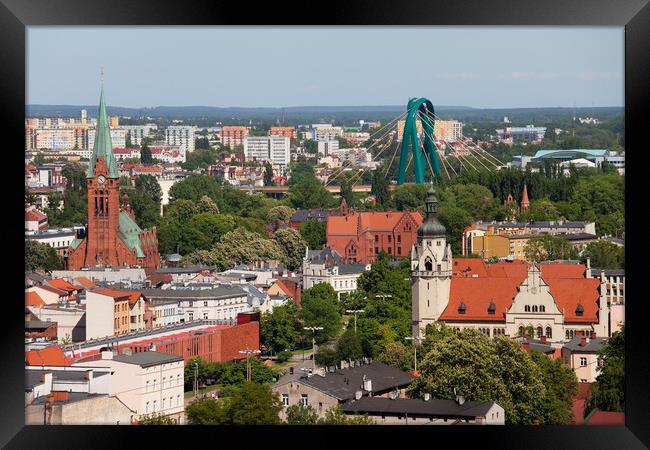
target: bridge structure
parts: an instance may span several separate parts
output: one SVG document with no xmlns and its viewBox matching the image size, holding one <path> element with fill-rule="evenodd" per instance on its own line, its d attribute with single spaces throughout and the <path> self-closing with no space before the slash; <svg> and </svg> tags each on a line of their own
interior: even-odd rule
<svg viewBox="0 0 650 450">
<path fill-rule="evenodd" d="M 241 191 L 253 193 L 261 193 L 273 195 L 282 195 L 288 193 L 289 187 L 287 186 L 238 186 L 237 188 Z M 353 192 L 370 193 L 372 186 L 370 185 L 355 185 L 351 187 Z M 340 193 L 340 186 L 327 186 L 323 188 L 334 195 Z M 394 190 L 397 186 L 391 183 L 389 186 L 389 190 Z"/>
</svg>

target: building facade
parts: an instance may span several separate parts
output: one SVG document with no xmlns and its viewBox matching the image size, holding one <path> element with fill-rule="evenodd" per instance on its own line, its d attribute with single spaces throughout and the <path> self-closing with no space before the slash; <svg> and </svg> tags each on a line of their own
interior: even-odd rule
<svg viewBox="0 0 650 450">
<path fill-rule="evenodd" d="M 250 136 L 245 139 L 244 144 L 244 152 L 247 159 L 255 159 L 259 161 L 268 161 L 282 166 L 286 166 L 290 160 L 290 138 L 285 136 L 275 136 Z"/>
<path fill-rule="evenodd" d="M 245 140 L 248 135 L 248 128 L 243 126 L 223 126 L 221 130 L 221 141 L 222 145 L 226 147 L 233 148 L 239 145 L 244 145 Z"/>
<path fill-rule="evenodd" d="M 303 259 L 302 271 L 303 277 L 303 289 L 308 289 L 320 283 L 328 283 L 334 290 L 340 300 L 343 294 L 344 296 L 357 290 L 357 281 L 361 274 L 371 268 L 371 264 L 355 263 L 346 263 L 341 255 L 336 251 L 326 247 L 324 250 L 317 251 L 306 249 L 306 253 Z"/>
<path fill-rule="evenodd" d="M 176 146 L 183 150 L 185 153 L 194 151 L 195 147 L 195 143 L 194 130 L 192 126 L 168 126 L 165 130 L 165 141 L 167 145 Z"/>
</svg>

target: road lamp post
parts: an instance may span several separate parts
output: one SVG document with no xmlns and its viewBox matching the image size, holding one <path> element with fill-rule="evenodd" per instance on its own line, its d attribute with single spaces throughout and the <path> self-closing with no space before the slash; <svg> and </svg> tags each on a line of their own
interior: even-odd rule
<svg viewBox="0 0 650 450">
<path fill-rule="evenodd" d="M 350 313 L 354 314 L 354 330 L 356 336 L 357 330 L 357 321 L 356 314 L 359 313 L 364 313 L 365 311 L 361 309 L 354 309 L 352 310 L 346 310 L 347 313 Z"/>
<path fill-rule="evenodd" d="M 198 398 L 198 362 L 195 362 L 194 366 L 195 370 L 194 383 L 194 388 L 195 398 Z"/>
<path fill-rule="evenodd" d="M 417 342 L 420 338 L 414 336 L 412 337 L 409 336 L 404 338 L 407 340 L 413 341 L 414 351 L 414 372 L 417 372 Z"/>
<path fill-rule="evenodd" d="M 262 352 L 259 350 L 254 350 L 246 348 L 247 349 L 241 350 L 238 352 L 241 354 L 245 354 L 246 356 L 247 381 L 251 381 L 250 359 L 250 355 L 254 354 L 258 354 Z"/>
<path fill-rule="evenodd" d="M 323 327 L 315 327 L 311 326 L 313 327 L 303 327 L 305 331 L 306 330 L 311 331 L 313 332 L 312 341 L 312 348 L 313 368 L 312 373 L 315 373 L 315 332 L 318 331 L 323 330 Z"/>
</svg>

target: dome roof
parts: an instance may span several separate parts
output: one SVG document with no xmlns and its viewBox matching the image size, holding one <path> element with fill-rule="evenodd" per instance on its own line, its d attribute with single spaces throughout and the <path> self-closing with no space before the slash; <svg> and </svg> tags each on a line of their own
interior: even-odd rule
<svg viewBox="0 0 650 450">
<path fill-rule="evenodd" d="M 426 237 L 442 237 L 446 235 L 446 229 L 438 219 L 437 214 L 437 200 L 434 189 L 432 186 L 428 192 L 426 202 L 426 217 L 422 225 L 417 230 L 418 239 Z"/>
</svg>

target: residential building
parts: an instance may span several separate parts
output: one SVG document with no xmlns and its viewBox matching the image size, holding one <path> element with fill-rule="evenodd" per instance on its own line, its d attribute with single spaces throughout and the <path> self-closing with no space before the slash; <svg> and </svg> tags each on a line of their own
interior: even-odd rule
<svg viewBox="0 0 650 450">
<path fill-rule="evenodd" d="M 326 247 L 322 250 L 312 250 L 306 249 L 305 255 L 302 266 L 303 282 L 304 289 L 308 289 L 320 283 L 326 283 L 331 285 L 339 298 L 353 292 L 357 289 L 357 281 L 363 272 L 370 270 L 371 264 L 356 263 L 354 262 L 346 263 L 341 255 L 336 250 Z"/>
<path fill-rule="evenodd" d="M 143 295 L 155 305 L 161 301 L 174 300 L 178 303 L 179 313 L 183 315 L 183 321 L 188 322 L 195 320 L 227 320 L 234 321 L 238 313 L 252 311 L 248 301 L 248 293 L 238 285 L 222 285 L 207 285 L 203 288 L 183 288 L 179 287 L 170 289 L 143 289 Z"/>
<path fill-rule="evenodd" d="M 244 152 L 247 159 L 254 159 L 258 161 L 267 161 L 284 166 L 287 165 L 290 159 L 290 138 L 285 136 L 248 136 L 244 141 Z"/>
<path fill-rule="evenodd" d="M 135 412 L 122 402 L 119 397 L 111 393 L 115 376 L 107 367 L 76 367 L 51 365 L 33 366 L 27 365 L 26 370 L 25 393 L 25 424 L 30 425 L 131 425 Z"/>
<path fill-rule="evenodd" d="M 537 151 L 534 156 L 514 156 L 512 162 L 513 166 L 520 167 L 523 171 L 530 164 L 537 164 L 542 163 L 546 160 L 561 164 L 579 160 L 586 160 L 587 163 L 581 161 L 580 165 L 591 167 L 600 167 L 605 163 L 610 164 L 616 168 L 619 174 L 624 175 L 625 171 L 625 152 L 616 152 L 605 149 L 543 149 Z"/>
<path fill-rule="evenodd" d="M 495 402 L 467 401 L 460 395 L 455 400 L 435 399 L 421 399 L 370 397 L 365 397 L 343 404 L 341 408 L 344 413 L 350 416 L 365 415 L 379 425 L 457 425 L 461 424 L 484 425 L 505 425 L 505 410 Z"/>
<path fill-rule="evenodd" d="M 112 125 L 109 129 L 110 141 L 114 147 L 126 147 L 126 131 L 122 128 L 117 128 Z M 101 122 L 99 120 L 98 123 L 97 128 L 88 129 L 87 134 L 87 141 L 84 147 L 86 149 L 94 149 L 94 144 L 96 137 L 96 133 L 101 133 L 104 131 L 99 130 Z"/>
<path fill-rule="evenodd" d="M 527 125 L 524 127 L 507 127 L 503 129 L 497 129 L 496 131 L 500 141 L 511 143 L 517 141 L 541 142 L 546 132 L 546 127 L 536 127 L 533 125 Z"/>
<path fill-rule="evenodd" d="M 296 139 L 296 131 L 295 127 L 289 126 L 272 126 L 269 131 L 269 136 L 280 136 L 287 137 L 291 139 Z"/>
<path fill-rule="evenodd" d="M 434 123 L 434 139 L 437 141 L 450 142 L 454 142 L 462 139 L 463 135 L 462 132 L 463 128 L 463 124 L 455 120 L 441 120 L 437 119 Z"/>
<path fill-rule="evenodd" d="M 586 335 L 581 335 L 573 337 L 569 342 L 566 342 L 562 348 L 562 361 L 574 370 L 579 382 L 584 383 L 594 383 L 598 374 L 598 368 L 602 366 L 603 362 L 598 353 L 604 346 L 606 342 L 606 338 L 591 337 L 588 332 Z"/>
<path fill-rule="evenodd" d="M 601 280 L 587 277 L 587 267 L 581 264 L 557 262 L 553 263 L 531 264 L 521 261 L 510 261 L 488 264 L 481 259 L 453 259 L 451 248 L 446 242 L 446 230 L 437 217 L 437 202 L 435 191 L 430 189 L 426 203 L 426 220 L 417 230 L 418 240 L 411 250 L 413 335 L 421 336 L 426 325 L 439 320 L 456 329 L 471 328 L 479 329 L 489 336 L 504 335 L 512 337 L 521 336 L 528 327 L 533 327 L 537 338 L 544 336 L 556 346 L 580 333 L 595 332 L 602 336 L 607 336 L 609 310 Z"/>
<path fill-rule="evenodd" d="M 330 152 L 335 152 L 339 150 L 339 141 L 334 139 L 335 140 L 321 140 L 317 142 L 318 148 L 318 155 L 330 156 Z"/>
<path fill-rule="evenodd" d="M 25 210 L 25 231 L 31 231 L 35 232 L 44 230 L 48 228 L 48 220 L 47 215 L 40 211 L 33 205 L 26 205 Z"/>
<path fill-rule="evenodd" d="M 401 141 L 404 133 L 405 121 L 406 120 L 399 120 L 397 123 L 397 137 L 398 141 Z M 420 119 L 416 119 L 416 126 L 417 136 L 421 136 L 423 131 L 422 127 L 422 123 Z"/>
<path fill-rule="evenodd" d="M 248 128 L 243 126 L 223 126 L 221 130 L 221 142 L 224 147 L 233 148 L 239 145 L 243 146 L 246 139 L 248 135 Z"/>
<path fill-rule="evenodd" d="M 312 135 L 314 140 L 319 141 L 327 141 L 336 140 L 337 137 L 342 137 L 343 133 L 343 127 L 333 126 L 329 124 L 317 124 L 312 126 Z"/>
<path fill-rule="evenodd" d="M 103 367 L 108 368 L 113 372 L 111 382 L 110 394 L 118 397 L 138 418 L 148 414 L 159 414 L 167 416 L 180 422 L 184 409 L 184 362 L 183 357 L 155 351 L 149 351 L 134 353 L 128 351 L 122 354 L 115 354 L 111 351 L 103 351 L 100 359 L 74 363 L 72 367 Z"/>
<path fill-rule="evenodd" d="M 168 126 L 165 130 L 165 142 L 167 145 L 179 147 L 184 153 L 193 152 L 195 148 L 195 141 L 194 130 L 192 126 Z"/>
<path fill-rule="evenodd" d="M 40 304 L 26 305 L 26 307 L 39 321 L 57 323 L 57 340 L 61 341 L 66 340 L 73 342 L 81 342 L 86 340 L 86 311 L 85 306 L 74 305 L 70 305 L 66 303 L 58 304 L 59 303 L 49 304 Z"/>
<path fill-rule="evenodd" d="M 138 148 L 122 148 L 118 147 L 113 149 L 113 154 L 114 158 L 118 161 L 122 161 L 126 159 L 136 159 L 134 158 L 141 159 L 141 150 Z"/>
<path fill-rule="evenodd" d="M 354 399 L 358 400 L 366 396 L 381 397 L 388 397 L 396 391 L 401 396 L 405 396 L 405 390 L 415 378 L 411 374 L 379 362 L 372 362 L 332 371 L 326 371 L 322 370 L 317 374 L 286 378 L 273 385 L 273 391 L 278 393 L 283 403 L 283 409 L 279 414 L 283 420 L 286 416 L 286 408 L 295 405 L 311 406 L 322 419 L 327 410 L 332 407 L 346 404 Z"/>
<path fill-rule="evenodd" d="M 71 243 L 66 256 L 66 267 L 71 270 L 96 266 L 127 266 L 160 267 L 160 256 L 157 249 L 156 229 L 143 230 L 136 224 L 134 213 L 128 205 L 128 195 L 122 198 L 124 208 L 120 208 L 119 173 L 112 150 L 111 137 L 109 133 L 105 103 L 102 89 L 99 108 L 99 115 L 97 125 L 98 137 L 93 148 L 93 155 L 87 170 L 88 210 L 88 235 L 83 239 L 75 239 Z"/>
<path fill-rule="evenodd" d="M 104 288 L 100 288 L 86 292 L 86 339 L 94 339 L 123 334 L 144 329 L 145 297 L 139 292 L 120 291 Z"/>
<path fill-rule="evenodd" d="M 158 126 L 155 124 L 148 124 L 144 125 L 123 125 L 122 127 L 125 131 L 130 140 L 132 145 L 141 146 L 142 144 L 142 140 L 150 135 L 153 130 L 157 130 Z"/>
<path fill-rule="evenodd" d="M 32 240 L 49 245 L 55 249 L 59 255 L 64 256 L 66 252 L 73 242 L 78 239 L 78 231 L 73 228 L 50 228 L 48 229 L 43 229 L 36 231 L 25 231 L 25 240 Z"/>
<path fill-rule="evenodd" d="M 374 262 L 378 254 L 382 251 L 386 252 L 390 257 L 401 258 L 408 256 L 409 251 L 416 239 L 416 230 L 422 223 L 422 217 L 419 212 L 399 212 L 395 211 L 379 212 L 358 212 L 351 210 L 346 215 L 334 216 L 330 215 L 327 219 L 326 230 L 326 239 L 327 245 L 342 255 L 345 261 L 369 264 Z"/>
<path fill-rule="evenodd" d="M 610 310 L 608 331 L 607 336 L 611 336 L 612 333 L 620 330 L 625 321 L 625 269 L 605 269 L 589 268 L 589 273 L 588 277 L 600 279 L 601 283 L 601 291 L 604 290 L 606 300 Z"/>
<path fill-rule="evenodd" d="M 354 146 L 362 144 L 366 142 L 370 139 L 370 133 L 366 132 L 360 132 L 352 130 L 353 131 L 346 131 L 342 134 L 342 138 L 346 140 L 349 144 Z"/>
</svg>

